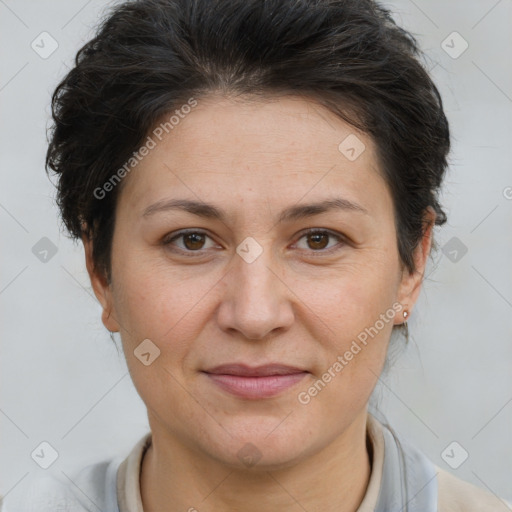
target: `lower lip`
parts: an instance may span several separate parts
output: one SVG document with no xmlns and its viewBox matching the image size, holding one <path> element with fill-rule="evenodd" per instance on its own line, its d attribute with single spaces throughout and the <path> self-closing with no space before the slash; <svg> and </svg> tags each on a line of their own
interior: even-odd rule
<svg viewBox="0 0 512 512">
<path fill-rule="evenodd" d="M 206 373 L 207 376 L 217 385 L 224 390 L 238 397 L 250 399 L 259 399 L 272 397 L 293 386 L 304 378 L 307 374 L 307 372 L 293 374 L 253 377 L 247 377 L 223 374 L 214 374 Z"/>
</svg>

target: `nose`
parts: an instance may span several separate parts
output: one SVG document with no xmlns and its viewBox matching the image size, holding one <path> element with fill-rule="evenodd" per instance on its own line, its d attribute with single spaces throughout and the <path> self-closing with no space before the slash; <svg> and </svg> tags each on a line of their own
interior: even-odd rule
<svg viewBox="0 0 512 512">
<path fill-rule="evenodd" d="M 284 280 L 281 272 L 272 257 L 270 249 L 265 248 L 257 259 L 249 263 L 237 254 L 231 262 L 232 266 L 223 279 L 225 285 L 224 292 L 217 314 L 217 320 L 220 328 L 226 331 L 237 331 L 247 339 L 256 340 L 267 339 L 273 332 L 284 331 L 292 325 L 294 320 L 293 301 L 294 295 Z"/>
</svg>

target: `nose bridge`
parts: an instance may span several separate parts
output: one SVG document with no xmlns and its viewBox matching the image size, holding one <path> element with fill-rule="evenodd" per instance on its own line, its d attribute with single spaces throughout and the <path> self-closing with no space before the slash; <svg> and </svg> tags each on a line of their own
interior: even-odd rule
<svg viewBox="0 0 512 512">
<path fill-rule="evenodd" d="M 224 329 L 235 329 L 242 333 L 246 338 L 255 339 L 262 339 L 275 329 L 289 326 L 293 320 L 293 315 L 290 305 L 287 301 L 286 287 L 275 274 L 279 272 L 270 245 L 251 238 L 244 240 L 237 248 L 237 253 L 232 263 L 233 267 L 227 275 L 229 279 L 228 294 L 223 299 L 219 321 Z"/>
</svg>

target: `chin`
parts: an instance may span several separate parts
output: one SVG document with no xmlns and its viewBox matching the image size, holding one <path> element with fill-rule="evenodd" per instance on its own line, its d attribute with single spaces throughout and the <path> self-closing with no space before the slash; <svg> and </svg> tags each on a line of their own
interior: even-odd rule
<svg viewBox="0 0 512 512">
<path fill-rule="evenodd" d="M 232 436 L 227 435 L 222 438 L 227 444 L 220 443 L 213 447 L 209 447 L 210 454 L 219 461 L 238 470 L 243 469 L 254 471 L 273 471 L 290 467 L 298 463 L 310 450 L 314 450 L 313 446 L 306 445 L 304 441 L 304 435 L 300 435 L 300 431 L 306 430 L 306 426 L 299 427 L 292 432 L 288 429 L 279 427 L 280 421 L 273 417 L 270 421 L 258 421 L 258 427 L 254 427 L 254 418 L 248 420 L 237 425 L 233 423 L 225 428 Z"/>
</svg>

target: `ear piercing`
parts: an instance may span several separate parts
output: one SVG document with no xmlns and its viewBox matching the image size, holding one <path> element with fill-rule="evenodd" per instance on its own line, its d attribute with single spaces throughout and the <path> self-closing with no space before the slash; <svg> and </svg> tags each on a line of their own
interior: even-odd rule
<svg viewBox="0 0 512 512">
<path fill-rule="evenodd" d="M 408 318 L 410 314 L 409 314 L 408 310 L 404 310 L 403 315 L 403 316 L 405 320 L 402 325 L 403 325 L 406 342 L 407 344 L 409 341 L 409 332 L 408 328 L 407 319 Z"/>
</svg>

